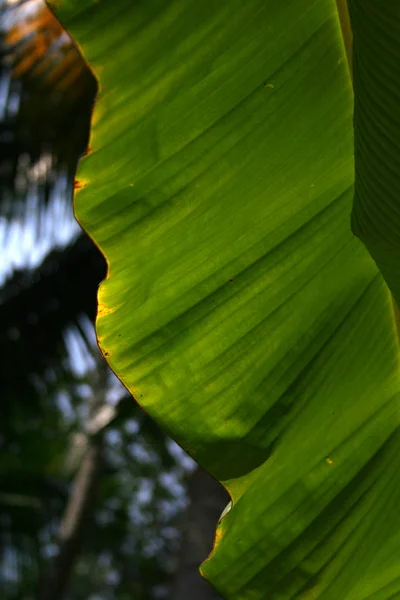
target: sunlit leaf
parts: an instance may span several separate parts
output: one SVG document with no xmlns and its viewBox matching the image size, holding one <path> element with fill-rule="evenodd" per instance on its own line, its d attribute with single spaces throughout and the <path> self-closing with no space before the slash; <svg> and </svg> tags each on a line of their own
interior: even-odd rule
<svg viewBox="0 0 400 600">
<path fill-rule="evenodd" d="M 218 525 L 215 551 L 202 570 L 226 598 L 237 600 L 309 599 L 338 600 L 388 600 L 400 593 L 398 456 L 400 452 L 398 350 L 390 296 L 374 264 L 350 229 L 353 177 L 352 91 L 335 1 L 331 0 L 252 0 L 246 1 L 132 0 L 60 0 L 57 13 L 76 40 L 100 81 L 100 91 L 93 117 L 91 153 L 80 165 L 76 216 L 107 257 L 110 272 L 99 294 L 98 336 L 108 362 L 147 412 L 229 490 L 234 505 Z"/>
</svg>

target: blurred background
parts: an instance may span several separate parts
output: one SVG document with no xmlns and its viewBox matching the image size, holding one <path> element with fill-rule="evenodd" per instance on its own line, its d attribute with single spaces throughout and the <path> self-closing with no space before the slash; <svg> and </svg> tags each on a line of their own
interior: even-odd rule
<svg viewBox="0 0 400 600">
<path fill-rule="evenodd" d="M 198 575 L 198 566 L 211 550 L 216 523 L 228 500 L 227 494 L 142 412 L 105 364 L 97 348 L 94 330 L 97 285 L 105 275 L 105 261 L 74 220 L 71 197 L 76 166 L 87 146 L 91 108 L 96 94 L 96 82 L 70 39 L 42 0 L 0 0 L 0 459 L 0 599 L 7 600 L 146 600 L 162 598 L 174 600 L 216 600 L 220 596 Z"/>
</svg>

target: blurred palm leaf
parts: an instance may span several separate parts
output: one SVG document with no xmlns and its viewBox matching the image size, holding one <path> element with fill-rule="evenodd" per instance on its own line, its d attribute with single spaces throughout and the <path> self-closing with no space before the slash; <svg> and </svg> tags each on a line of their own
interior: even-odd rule
<svg viewBox="0 0 400 600">
<path fill-rule="evenodd" d="M 48 372 L 65 374 L 65 332 L 70 325 L 78 323 L 82 314 L 94 318 L 96 289 L 105 272 L 103 259 L 88 239 L 82 236 L 72 214 L 71 193 L 77 161 L 86 148 L 91 108 L 96 90 L 95 79 L 66 33 L 43 2 L 36 0 L 3 1 L 0 5 L 1 39 L 0 110 L 0 236 L 3 257 L 0 261 L 0 320 L 8 325 L 2 328 L 0 374 L 5 385 L 4 394 L 16 401 L 29 396 L 32 407 L 33 382 L 38 376 L 43 382 Z M 3 410 L 11 410 L 9 403 L 3 403 Z M 16 365 L 24 377 L 16 376 Z"/>
<path fill-rule="evenodd" d="M 67 34 L 46 6 L 42 0 L 22 0 L 10 4 L 3 1 L 1 18 L 2 26 L 2 111 L 2 151 L 7 150 L 8 166 L 12 159 L 16 164 L 12 165 L 15 174 L 18 161 L 25 152 L 33 163 L 46 153 L 51 153 L 53 164 L 66 165 L 70 170 L 75 168 L 78 158 L 85 150 L 88 137 L 90 113 L 96 91 L 96 81 Z"/>
<path fill-rule="evenodd" d="M 70 434 L 60 410 L 55 410 L 58 390 L 67 389 L 72 400 L 80 398 L 74 390 L 77 382 L 68 359 L 66 333 L 73 326 L 89 354 L 92 345 L 82 325 L 82 315 L 94 319 L 96 287 L 104 272 L 104 264 L 100 255 L 75 223 L 72 212 L 71 193 L 76 165 L 86 146 L 91 107 L 96 89 L 96 82 L 75 47 L 42 1 L 35 0 L 7 2 L 0 2 L 1 43 L 0 54 L 0 241 L 1 245 L 0 274 L 0 313 L 1 331 L 0 374 L 2 385 L 0 448 L 3 459 L 0 463 L 0 517 L 2 521 L 0 545 L 8 550 L 3 559 L 3 574 L 9 571 L 14 560 L 16 577 L 23 571 L 22 558 L 28 556 L 32 558 L 31 572 L 40 569 L 40 559 L 37 550 L 27 548 L 31 541 L 45 534 L 50 538 L 55 531 L 68 491 L 68 478 L 61 479 L 62 465 Z M 70 127 L 73 114 L 74 126 Z"/>
</svg>

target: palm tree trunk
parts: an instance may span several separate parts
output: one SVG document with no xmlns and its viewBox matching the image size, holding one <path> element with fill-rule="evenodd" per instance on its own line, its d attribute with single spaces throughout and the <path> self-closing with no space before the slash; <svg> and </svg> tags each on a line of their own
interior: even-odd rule
<svg viewBox="0 0 400 600">
<path fill-rule="evenodd" d="M 62 518 L 58 535 L 58 552 L 49 571 L 39 585 L 37 600 L 62 600 L 66 594 L 76 560 L 80 552 L 84 536 L 86 525 L 90 519 L 95 503 L 97 490 L 100 482 L 103 463 L 103 428 L 86 437 L 86 448 L 73 483 L 71 494 L 69 498 Z M 106 399 L 108 367 L 103 359 L 99 354 L 96 369 L 91 373 L 92 385 L 92 396 L 89 402 L 89 418 L 86 429 L 90 431 L 90 423 L 92 418 L 100 409 L 106 405 Z"/>
<path fill-rule="evenodd" d="M 209 475 L 202 468 L 197 468 L 192 477 L 189 489 L 190 504 L 187 510 L 182 528 L 182 542 L 179 563 L 172 589 L 170 600 L 216 600 L 220 600 L 221 596 L 215 590 L 199 573 L 199 564 L 206 559 L 212 548 L 216 526 L 219 518 L 229 499 L 225 490 Z"/>
<path fill-rule="evenodd" d="M 38 600 L 60 600 L 65 596 L 75 561 L 79 553 L 84 535 L 85 525 L 91 513 L 100 477 L 102 460 L 101 455 L 101 441 L 97 438 L 90 441 L 73 485 L 73 489 L 67 504 L 60 528 L 59 537 L 59 550 L 50 572 L 42 584 L 38 596 Z"/>
</svg>

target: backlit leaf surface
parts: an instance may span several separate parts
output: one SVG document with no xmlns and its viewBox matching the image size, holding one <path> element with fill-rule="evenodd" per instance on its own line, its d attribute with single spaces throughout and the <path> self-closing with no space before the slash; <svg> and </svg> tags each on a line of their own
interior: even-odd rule
<svg viewBox="0 0 400 600">
<path fill-rule="evenodd" d="M 226 599 L 239 600 L 367 600 L 388 600 L 400 594 L 399 365 L 396 335 L 390 296 L 372 260 L 350 230 L 353 177 L 352 94 L 335 1 L 324 0 L 60 0 L 56 12 L 76 40 L 99 80 L 101 89 L 94 112 L 90 155 L 82 161 L 78 176 L 82 186 L 76 196 L 76 216 L 107 257 L 110 272 L 99 293 L 98 337 L 109 364 L 146 411 L 230 491 L 234 505 L 218 526 L 214 552 L 201 569 Z"/>
</svg>

